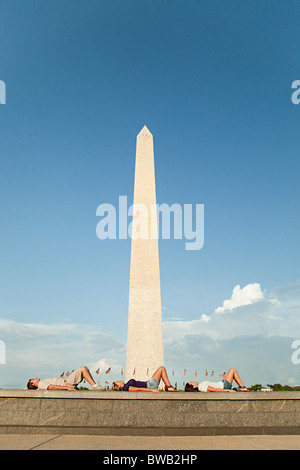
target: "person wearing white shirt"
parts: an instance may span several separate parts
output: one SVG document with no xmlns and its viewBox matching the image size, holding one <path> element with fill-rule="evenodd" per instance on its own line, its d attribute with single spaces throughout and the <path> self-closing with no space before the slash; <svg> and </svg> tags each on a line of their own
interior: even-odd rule
<svg viewBox="0 0 300 470">
<path fill-rule="evenodd" d="M 73 371 L 65 378 L 60 377 L 58 378 L 51 378 L 42 380 L 36 377 L 29 380 L 27 384 L 27 388 L 31 390 L 62 390 L 75 391 L 80 382 L 84 379 L 91 385 L 91 390 L 100 391 L 104 389 L 95 383 L 93 379 L 87 366 L 81 366 L 81 367 Z"/>
<path fill-rule="evenodd" d="M 199 384 L 195 382 L 188 382 L 185 387 L 185 391 L 199 392 L 235 392 L 235 390 L 232 390 L 232 383 L 234 379 L 239 388 L 239 391 L 246 392 L 250 390 L 242 384 L 243 383 L 240 377 L 235 368 L 231 368 L 224 376 L 222 381 L 216 382 L 204 381 Z"/>
</svg>

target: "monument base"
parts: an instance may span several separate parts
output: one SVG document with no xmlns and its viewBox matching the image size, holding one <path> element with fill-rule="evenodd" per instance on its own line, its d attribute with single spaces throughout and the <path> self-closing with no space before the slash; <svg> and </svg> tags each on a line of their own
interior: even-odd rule
<svg viewBox="0 0 300 470">
<path fill-rule="evenodd" d="M 0 434 L 30 434 L 107 435 L 170 436 L 223 435 L 300 434 L 300 392 L 275 392 L 265 393 L 261 392 L 237 393 L 188 393 L 182 392 L 153 394 L 149 392 L 110 392 L 82 391 L 75 392 L 57 391 L 0 390 Z"/>
</svg>

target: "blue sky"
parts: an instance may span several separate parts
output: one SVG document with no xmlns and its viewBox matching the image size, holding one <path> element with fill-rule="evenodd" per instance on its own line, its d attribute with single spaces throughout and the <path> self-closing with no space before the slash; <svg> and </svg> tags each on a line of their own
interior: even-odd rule
<svg viewBox="0 0 300 470">
<path fill-rule="evenodd" d="M 7 361 L 0 368 L 0 386 L 23 386 L 28 375 L 53 376 L 82 364 L 112 366 L 116 376 L 125 364 L 130 252 L 130 240 L 99 240 L 96 236 L 96 209 L 100 203 L 118 204 L 119 195 L 126 195 L 132 204 L 136 136 L 145 123 L 154 136 L 157 203 L 205 204 L 205 243 L 202 251 L 185 251 L 183 240 L 163 240 L 159 243 L 166 365 L 178 372 L 178 382 L 185 367 L 188 371 L 211 369 L 218 371 L 237 365 L 251 383 L 300 382 L 299 368 L 290 362 L 292 340 L 300 338 L 299 197 L 299 107 L 291 102 L 291 82 L 300 79 L 298 49 L 300 4 L 294 1 L 122 0 L 65 0 L 41 1 L 0 0 L 0 79 L 6 83 L 6 104 L 0 106 L 0 207 L 1 211 L 0 254 L 0 339 L 6 343 Z M 260 284 L 251 298 L 251 287 L 242 292 L 242 300 L 221 314 L 214 311 L 232 297 L 234 288 Z M 254 322 L 258 329 L 249 333 Z"/>
</svg>

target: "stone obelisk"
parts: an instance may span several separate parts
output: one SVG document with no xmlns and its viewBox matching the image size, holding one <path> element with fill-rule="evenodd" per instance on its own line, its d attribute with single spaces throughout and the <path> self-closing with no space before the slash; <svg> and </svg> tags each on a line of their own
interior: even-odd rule
<svg viewBox="0 0 300 470">
<path fill-rule="evenodd" d="M 155 174 L 154 163 L 153 136 L 145 125 L 137 136 L 136 149 L 133 213 L 132 224 L 131 257 L 129 299 L 127 345 L 126 382 L 131 378 L 142 381 L 149 379 L 157 368 L 164 364 L 160 279 L 158 241 L 157 224 Z"/>
</svg>

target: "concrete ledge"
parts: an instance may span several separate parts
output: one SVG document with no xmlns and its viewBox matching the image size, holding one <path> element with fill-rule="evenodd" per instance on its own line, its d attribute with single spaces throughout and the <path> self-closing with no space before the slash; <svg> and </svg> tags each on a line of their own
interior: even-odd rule
<svg viewBox="0 0 300 470">
<path fill-rule="evenodd" d="M 289 434 L 300 434 L 300 392 L 202 393 L 166 393 L 154 394 L 147 392 L 111 392 L 79 391 L 75 392 L 57 391 L 0 390 L 0 434 L 18 433 L 37 434 L 66 434 L 115 435 L 175 435 L 179 436 L 196 435 Z"/>
</svg>

